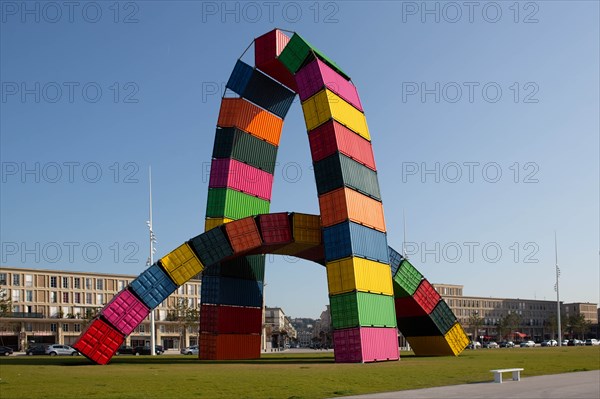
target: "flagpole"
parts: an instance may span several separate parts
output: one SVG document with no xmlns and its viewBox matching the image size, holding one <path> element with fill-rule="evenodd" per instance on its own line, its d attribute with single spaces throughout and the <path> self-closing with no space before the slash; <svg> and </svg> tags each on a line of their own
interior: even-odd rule
<svg viewBox="0 0 600 399">
<path fill-rule="evenodd" d="M 152 266 L 154 264 L 153 257 L 155 251 L 154 246 L 155 239 L 153 231 L 152 210 L 152 187 L 151 166 L 149 166 L 149 218 L 148 225 L 149 229 L 150 251 L 149 255 L 148 266 Z M 151 355 L 154 356 L 156 355 L 156 342 L 155 319 L 155 312 L 153 308 L 150 312 L 150 325 L 151 333 L 150 335 Z"/>
<path fill-rule="evenodd" d="M 557 319 L 558 341 L 558 346 L 562 346 L 562 341 L 561 320 L 561 312 L 559 292 L 559 280 L 560 270 L 558 265 L 557 248 L 557 236 L 555 230 L 555 261 L 556 283 L 555 287 L 557 298 Z"/>
</svg>

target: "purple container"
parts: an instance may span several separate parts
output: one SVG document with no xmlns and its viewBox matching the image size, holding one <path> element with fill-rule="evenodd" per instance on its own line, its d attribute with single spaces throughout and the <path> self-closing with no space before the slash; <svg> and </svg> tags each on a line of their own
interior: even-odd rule
<svg viewBox="0 0 600 399">
<path fill-rule="evenodd" d="M 298 86 L 298 91 L 301 101 L 304 101 L 325 87 L 339 96 L 362 112 L 363 110 L 356 88 L 351 82 L 345 79 L 340 75 L 324 63 L 318 59 L 316 59 L 299 70 L 295 76 L 296 82 Z"/>
<path fill-rule="evenodd" d="M 108 322 L 124 335 L 129 335 L 149 314 L 149 309 L 133 294 L 127 289 L 125 289 L 115 296 L 111 302 L 105 306 L 101 314 Z"/>
<path fill-rule="evenodd" d="M 270 201 L 273 179 L 273 175 L 257 168 L 233 159 L 213 159 L 212 162 L 209 184 L 209 188 L 230 188 Z"/>
</svg>

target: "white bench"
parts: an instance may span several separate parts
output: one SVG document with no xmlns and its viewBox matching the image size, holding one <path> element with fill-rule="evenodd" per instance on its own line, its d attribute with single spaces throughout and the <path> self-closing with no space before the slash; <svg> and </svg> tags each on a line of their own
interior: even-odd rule
<svg viewBox="0 0 600 399">
<path fill-rule="evenodd" d="M 511 368 L 509 369 L 502 369 L 490 370 L 490 372 L 494 373 L 494 382 L 497 383 L 501 383 L 503 382 L 502 377 L 502 373 L 507 372 L 512 372 L 512 380 L 515 381 L 520 381 L 520 372 L 524 370 L 523 368 Z"/>
</svg>

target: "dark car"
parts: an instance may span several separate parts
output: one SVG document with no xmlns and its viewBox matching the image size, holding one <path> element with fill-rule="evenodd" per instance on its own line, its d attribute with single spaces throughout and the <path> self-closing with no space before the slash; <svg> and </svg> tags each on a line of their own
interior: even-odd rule
<svg viewBox="0 0 600 399">
<path fill-rule="evenodd" d="M 138 346 L 134 348 L 133 349 L 133 354 L 137 356 L 140 355 L 150 355 L 151 353 L 151 348 L 148 346 Z M 164 351 L 163 347 L 160 345 L 156 345 L 155 348 L 155 353 L 158 355 L 162 354 Z"/>
<path fill-rule="evenodd" d="M 26 350 L 26 355 L 46 355 L 46 351 L 49 346 L 50 345 L 38 345 L 31 347 Z"/>
<path fill-rule="evenodd" d="M 116 350 L 115 355 L 128 354 L 134 354 L 134 349 L 132 346 L 126 345 L 122 345 L 124 346 L 119 347 L 117 351 Z"/>
<path fill-rule="evenodd" d="M 12 354 L 13 354 L 13 349 L 9 347 L 5 346 L 0 346 L 0 355 L 8 356 Z"/>
</svg>

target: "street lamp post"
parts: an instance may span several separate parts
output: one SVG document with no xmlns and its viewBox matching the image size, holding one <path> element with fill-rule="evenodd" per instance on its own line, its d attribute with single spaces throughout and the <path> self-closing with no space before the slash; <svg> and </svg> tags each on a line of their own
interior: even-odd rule
<svg viewBox="0 0 600 399">
<path fill-rule="evenodd" d="M 557 296 L 557 320 L 558 342 L 558 346 L 562 346 L 562 341 L 561 320 L 561 314 L 559 294 L 559 282 L 560 270 L 558 265 L 557 254 L 557 241 L 556 230 L 555 233 L 555 266 L 556 278 L 555 289 Z"/>
<path fill-rule="evenodd" d="M 154 245 L 156 242 L 156 238 L 153 232 L 152 215 L 152 195 L 151 172 L 151 168 L 149 165 L 149 220 L 147 221 L 147 225 L 149 229 L 149 257 L 147 262 L 147 266 L 151 266 L 154 264 L 153 257 L 156 250 L 155 249 Z M 156 342 L 155 321 L 155 313 L 153 308 L 150 312 L 150 336 L 151 354 L 152 356 L 156 355 L 156 351 L 155 346 Z"/>
</svg>

